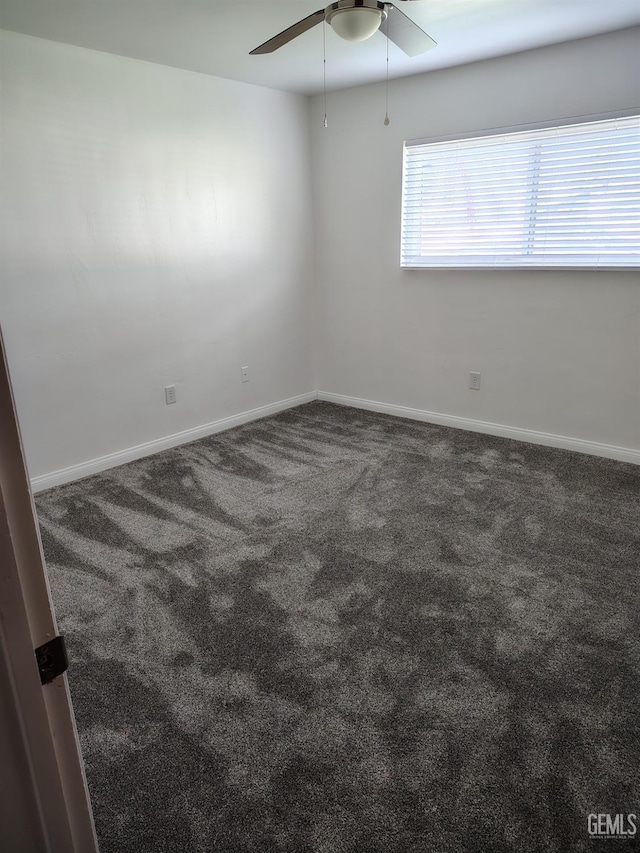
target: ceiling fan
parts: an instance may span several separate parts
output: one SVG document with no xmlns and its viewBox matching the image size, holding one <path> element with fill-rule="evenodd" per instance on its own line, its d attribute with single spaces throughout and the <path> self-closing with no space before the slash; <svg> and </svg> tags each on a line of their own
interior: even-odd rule
<svg viewBox="0 0 640 853">
<path fill-rule="evenodd" d="M 249 52 L 252 55 L 271 53 L 321 22 L 326 21 L 341 38 L 354 42 L 366 40 L 379 30 L 409 56 L 416 56 L 435 46 L 436 42 L 406 15 L 398 10 L 393 3 L 379 0 L 338 0 L 306 17 Z"/>
</svg>

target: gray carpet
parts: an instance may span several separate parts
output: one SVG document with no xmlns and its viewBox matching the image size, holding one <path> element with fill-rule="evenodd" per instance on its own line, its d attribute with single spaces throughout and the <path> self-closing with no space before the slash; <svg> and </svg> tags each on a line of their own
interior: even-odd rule
<svg viewBox="0 0 640 853">
<path fill-rule="evenodd" d="M 39 495 L 37 504 L 56 608 L 71 656 L 70 680 L 102 852 L 155 851 L 225 853 L 460 853 L 633 849 L 636 842 L 589 840 L 587 814 L 640 812 L 640 584 L 640 469 L 630 465 L 315 402 Z"/>
</svg>

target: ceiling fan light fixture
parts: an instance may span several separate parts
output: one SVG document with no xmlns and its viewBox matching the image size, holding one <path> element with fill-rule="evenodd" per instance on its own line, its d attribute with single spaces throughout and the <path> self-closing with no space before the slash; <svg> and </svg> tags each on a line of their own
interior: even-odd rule
<svg viewBox="0 0 640 853">
<path fill-rule="evenodd" d="M 376 0 L 362 0 L 357 4 L 352 0 L 341 0 L 329 7 L 326 13 L 326 19 L 338 36 L 348 41 L 355 42 L 363 41 L 371 37 L 379 28 L 388 15 L 383 3 Z"/>
</svg>

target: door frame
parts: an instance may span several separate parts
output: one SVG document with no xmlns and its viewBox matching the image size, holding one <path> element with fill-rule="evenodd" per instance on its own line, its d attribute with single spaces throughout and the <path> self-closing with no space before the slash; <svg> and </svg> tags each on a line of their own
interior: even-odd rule
<svg viewBox="0 0 640 853">
<path fill-rule="evenodd" d="M 66 674 L 42 686 L 33 650 L 58 634 L 45 567 L 40 536 L 18 423 L 2 334 L 0 328 L 0 650 L 8 675 L 9 702 L 15 709 L 17 747 L 22 757 L 14 788 L 26 788 L 31 794 L 28 807 L 32 825 L 24 829 L 40 841 L 33 847 L 51 853 L 97 853 L 98 849 L 90 801 Z M 11 776 L 3 782 L 11 784 Z"/>
</svg>

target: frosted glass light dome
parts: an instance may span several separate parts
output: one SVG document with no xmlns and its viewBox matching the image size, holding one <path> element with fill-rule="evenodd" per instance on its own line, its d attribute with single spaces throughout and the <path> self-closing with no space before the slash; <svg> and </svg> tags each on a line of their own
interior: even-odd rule
<svg viewBox="0 0 640 853">
<path fill-rule="evenodd" d="M 356 7 L 335 10 L 331 16 L 329 22 L 336 34 L 345 40 L 356 42 L 368 39 L 378 30 L 383 20 L 383 15 L 381 10 L 364 6 Z"/>
</svg>

